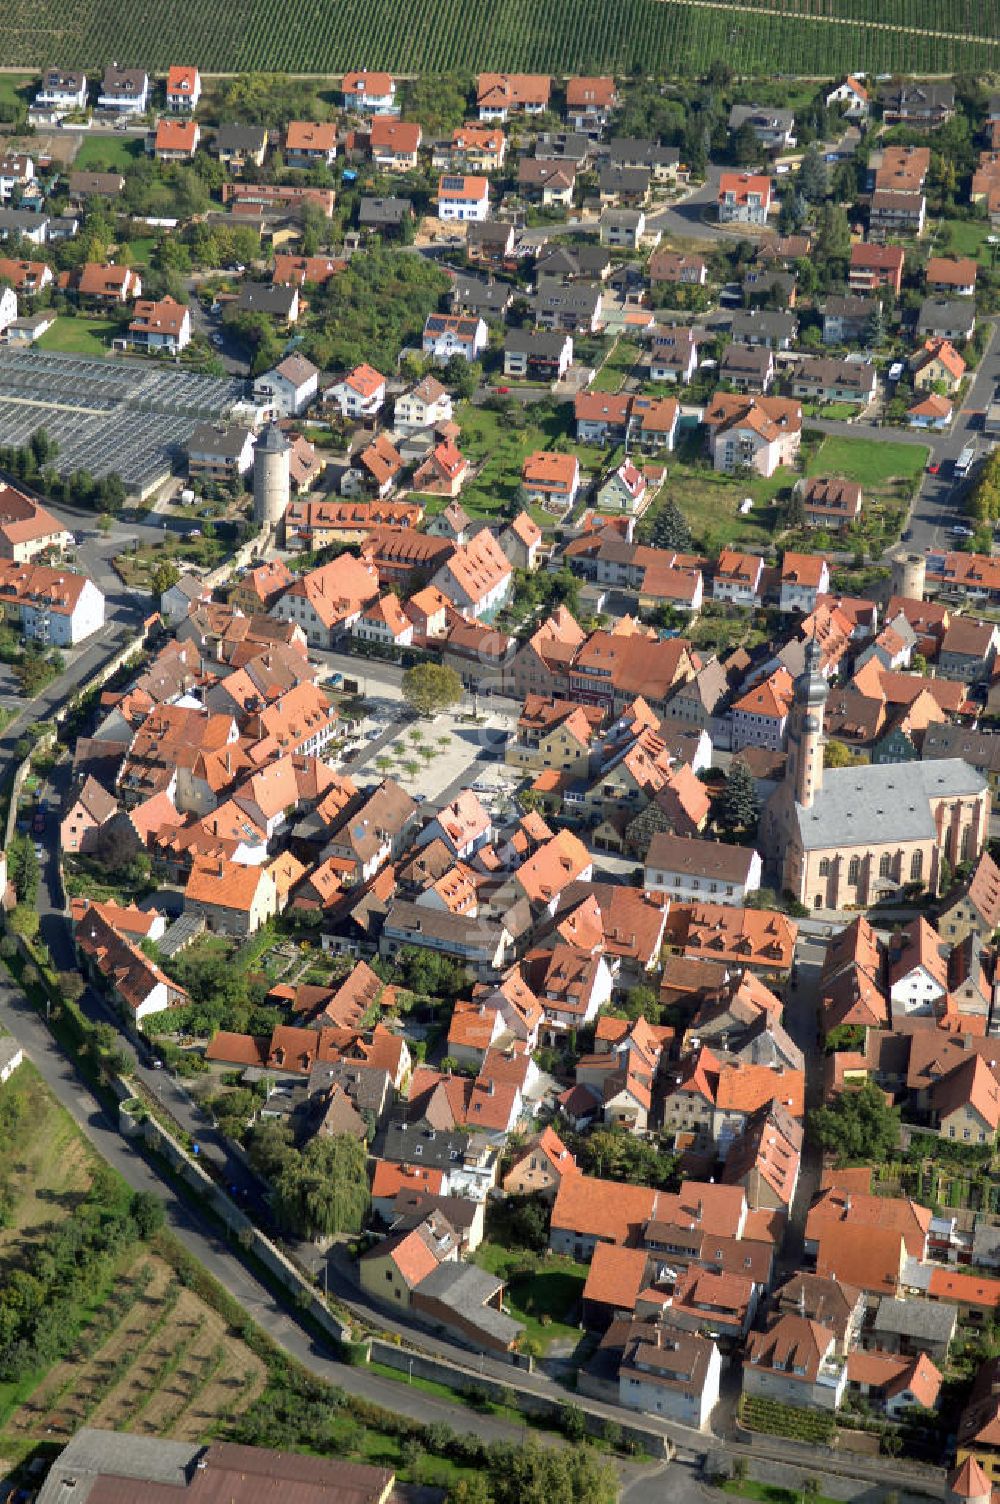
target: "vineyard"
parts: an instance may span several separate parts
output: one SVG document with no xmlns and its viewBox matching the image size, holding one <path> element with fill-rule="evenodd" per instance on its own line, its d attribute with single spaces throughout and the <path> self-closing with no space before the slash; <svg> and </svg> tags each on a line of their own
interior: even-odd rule
<svg viewBox="0 0 1000 1504">
<path fill-rule="evenodd" d="M 1000 71 L 1000 0 L 767 0 L 591 0 L 502 0 L 472 6 L 465 0 L 414 0 L 404 14 L 393 0 L 306 0 L 291 9 L 279 0 L 175 0 L 168 6 L 148 0 L 4 0 L 4 64 L 38 68 L 52 63 L 98 69 L 111 59 L 162 72 L 172 63 L 190 60 L 209 72 L 272 70 L 333 75 L 358 66 L 391 68 L 399 73 L 475 72 L 480 69 L 536 70 L 562 74 L 578 71 L 680 75 L 704 69 L 713 59 L 728 59 L 746 73 L 830 76 L 858 69 L 933 74 Z"/>
</svg>

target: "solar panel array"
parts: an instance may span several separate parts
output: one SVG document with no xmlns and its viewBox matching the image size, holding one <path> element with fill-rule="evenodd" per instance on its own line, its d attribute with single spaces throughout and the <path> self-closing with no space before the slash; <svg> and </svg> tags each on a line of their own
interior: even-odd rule
<svg viewBox="0 0 1000 1504">
<path fill-rule="evenodd" d="M 59 353 L 0 347 L 0 445 L 23 445 L 42 427 L 59 448 L 54 467 L 63 475 L 84 469 L 97 478 L 116 471 L 130 490 L 143 491 L 173 467 L 198 422 L 217 420 L 245 395 L 245 384 L 239 380 L 204 376 L 176 367 L 135 360 L 93 360 Z"/>
</svg>

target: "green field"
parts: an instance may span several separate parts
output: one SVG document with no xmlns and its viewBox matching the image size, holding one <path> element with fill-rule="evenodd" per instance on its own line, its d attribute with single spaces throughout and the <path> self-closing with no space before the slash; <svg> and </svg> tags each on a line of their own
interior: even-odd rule
<svg viewBox="0 0 1000 1504">
<path fill-rule="evenodd" d="M 829 76 L 857 70 L 943 73 L 996 71 L 1000 64 L 1000 4 L 993 0 L 971 7 L 966 0 L 942 0 L 920 7 L 911 0 L 830 0 L 820 16 L 798 0 L 773 0 L 766 13 L 755 14 L 747 5 L 708 5 L 697 0 L 498 0 L 492 5 L 471 6 L 462 0 L 415 0 L 403 23 L 394 0 L 342 0 L 335 10 L 323 0 L 308 0 L 291 12 L 276 0 L 258 0 L 237 17 L 219 0 L 177 0 L 167 7 L 156 0 L 130 0 L 125 6 L 105 0 L 5 0 L 4 19 L 5 60 L 11 65 L 41 67 L 58 57 L 61 65 L 103 68 L 109 58 L 131 59 L 161 73 L 180 56 L 190 56 L 206 71 L 282 70 L 333 74 L 361 66 L 408 72 L 439 72 L 478 69 L 643 72 L 679 76 L 704 67 L 714 59 L 731 59 L 745 72 Z"/>
<path fill-rule="evenodd" d="M 103 357 L 109 353 L 112 339 L 120 334 L 123 326 L 116 320 L 59 317 L 51 329 L 41 336 L 38 342 L 39 349 L 92 357 Z"/>
<path fill-rule="evenodd" d="M 837 475 L 858 482 L 864 487 L 882 487 L 895 478 L 915 479 L 923 471 L 929 451 L 925 445 L 827 435 L 807 465 L 807 473 L 811 475 Z"/>
<path fill-rule="evenodd" d="M 90 137 L 83 141 L 73 161 L 73 167 L 78 170 L 103 170 L 124 172 L 144 156 L 144 148 L 141 138 L 134 137 L 101 135 L 100 137 Z"/>
</svg>

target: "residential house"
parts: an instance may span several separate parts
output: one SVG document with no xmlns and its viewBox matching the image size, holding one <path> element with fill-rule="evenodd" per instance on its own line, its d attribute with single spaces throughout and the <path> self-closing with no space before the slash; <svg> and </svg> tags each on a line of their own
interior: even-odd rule
<svg viewBox="0 0 1000 1504">
<path fill-rule="evenodd" d="M 187 444 L 188 475 L 192 478 L 223 485 L 239 481 L 249 474 L 253 464 L 254 436 L 251 430 L 236 424 L 224 425 L 204 422 L 198 424 L 192 432 Z"/>
<path fill-rule="evenodd" d="M 840 107 L 844 116 L 852 121 L 867 118 L 871 102 L 869 92 L 857 78 L 848 76 L 844 82 L 836 86 L 826 97 L 827 108 Z"/>
<path fill-rule="evenodd" d="M 746 127 L 750 128 L 763 150 L 771 152 L 779 152 L 794 145 L 794 113 L 790 110 L 750 105 L 734 104 L 731 108 L 728 120 L 728 128 L 731 135 L 737 133 Z"/>
<path fill-rule="evenodd" d="M 554 382 L 561 380 L 573 361 L 573 339 L 566 333 L 525 330 L 516 330 L 507 334 L 504 343 L 504 376 L 510 378 Z"/>
<path fill-rule="evenodd" d="M 953 343 L 970 339 L 975 328 L 975 303 L 952 299 L 930 297 L 923 302 L 918 313 L 916 327 L 918 335 L 947 340 Z"/>
<path fill-rule="evenodd" d="M 168 71 L 165 89 L 166 106 L 169 111 L 182 114 L 194 112 L 197 108 L 201 94 L 201 77 L 197 67 L 178 65 L 172 65 Z"/>
<path fill-rule="evenodd" d="M 828 594 L 830 586 L 829 566 L 822 556 L 797 553 L 786 550 L 781 567 L 779 609 L 783 612 L 797 611 L 807 615 L 816 609 L 818 596 Z"/>
<path fill-rule="evenodd" d="M 191 321 L 188 307 L 167 296 L 160 300 L 138 300 L 134 306 L 133 317 L 128 326 L 128 337 L 131 344 L 152 353 L 177 354 L 189 344 L 191 337 Z"/>
<path fill-rule="evenodd" d="M 928 292 L 940 294 L 949 297 L 975 297 L 978 263 L 975 259 L 964 257 L 929 257 L 925 267 L 925 281 Z"/>
<path fill-rule="evenodd" d="M 969 683 L 989 679 L 1000 645 L 1000 628 L 995 624 L 955 614 L 941 640 L 936 671 L 943 677 Z"/>
<path fill-rule="evenodd" d="M 889 124 L 901 124 L 924 128 L 934 128 L 948 121 L 955 113 L 955 89 L 952 83 L 921 83 L 892 81 L 880 93 L 884 120 Z"/>
<path fill-rule="evenodd" d="M 432 158 L 432 166 L 458 172 L 470 172 L 488 175 L 503 168 L 506 152 L 506 139 L 503 130 L 498 127 L 478 126 L 471 123 L 453 129 L 450 142 L 436 144 Z M 507 239 L 512 227 L 505 225 L 504 250 L 508 255 L 513 246 L 512 237 L 508 246 Z"/>
<path fill-rule="evenodd" d="M 105 69 L 97 101 L 98 109 L 121 117 L 137 116 L 145 113 L 149 104 L 150 82 L 145 70 L 122 68 L 113 63 Z"/>
<path fill-rule="evenodd" d="M 767 345 L 753 346 L 734 341 L 728 344 L 724 352 L 719 368 L 720 379 L 741 393 L 767 394 L 773 384 L 776 372 L 774 353 Z"/>
<path fill-rule="evenodd" d="M 374 165 L 382 171 L 403 172 L 417 170 L 423 130 L 419 124 L 400 120 L 390 116 L 380 116 L 372 121 L 370 132 L 370 148 Z"/>
<path fill-rule="evenodd" d="M 319 376 L 318 367 L 297 351 L 288 355 L 271 370 L 256 378 L 254 382 L 254 400 L 266 407 L 271 420 L 299 416 L 306 412 L 316 398 L 318 392 Z"/>
<path fill-rule="evenodd" d="M 848 285 L 851 292 L 864 295 L 882 289 L 888 289 L 897 298 L 901 293 L 905 254 L 902 246 L 855 242 L 851 247 L 848 275 Z"/>
<path fill-rule="evenodd" d="M 705 411 L 704 420 L 708 433 L 709 448 L 715 470 L 728 473 L 750 467 L 765 477 L 772 476 L 779 465 L 793 465 L 801 442 L 802 412 L 799 402 L 783 398 L 743 396 L 717 392 Z"/>
<path fill-rule="evenodd" d="M 543 113 L 549 106 L 551 94 L 551 79 L 544 75 L 483 73 L 476 80 L 476 102 L 480 121 L 506 121 L 513 114 L 537 115 Z"/>
<path fill-rule="evenodd" d="M 445 222 L 482 222 L 489 218 L 489 183 L 487 177 L 445 174 L 439 179 L 437 195 L 437 210 L 439 219 Z"/>
<path fill-rule="evenodd" d="M 158 122 L 153 140 L 153 153 L 158 161 L 191 161 L 200 146 L 201 133 L 199 123 L 192 119 L 161 117 Z"/>
<path fill-rule="evenodd" d="M 445 364 L 456 354 L 469 362 L 475 361 L 488 344 L 488 330 L 485 321 L 481 318 L 458 315 L 430 314 L 425 322 L 422 344 L 423 354 L 432 356 L 435 361 Z"/>
<path fill-rule="evenodd" d="M 571 508 L 576 498 L 580 482 L 579 461 L 575 455 L 543 451 L 536 451 L 525 459 L 522 466 L 521 487 L 527 501 L 562 513 Z"/>
<path fill-rule="evenodd" d="M 698 365 L 698 347 L 692 331 L 684 327 L 658 328 L 654 331 L 650 361 L 650 380 L 687 384 L 692 380 Z"/>
<path fill-rule="evenodd" d="M 923 344 L 910 358 L 908 362 L 915 390 L 923 392 L 934 393 L 938 387 L 943 385 L 948 394 L 955 395 L 966 373 L 967 367 L 963 357 L 947 339 L 930 337 Z"/>
<path fill-rule="evenodd" d="M 602 316 L 602 302 L 599 288 L 589 284 L 575 285 L 549 284 L 546 278 L 546 286 L 541 286 L 535 295 L 533 307 L 535 322 L 542 328 L 580 335 L 595 334 L 600 327 Z"/>
<path fill-rule="evenodd" d="M 844 344 L 865 340 L 869 324 L 877 308 L 877 302 L 873 299 L 852 295 L 843 296 L 829 296 L 823 308 L 823 342 L 827 344 Z"/>
<path fill-rule="evenodd" d="M 375 416 L 384 405 L 386 394 L 386 378 L 369 365 L 363 363 L 324 391 L 324 401 L 338 408 L 343 419 L 358 419 Z"/>
<path fill-rule="evenodd" d="M 413 387 L 395 399 L 393 418 L 394 427 L 404 434 L 432 429 L 453 419 L 453 405 L 451 395 L 433 375 L 427 374 Z"/>
<path fill-rule="evenodd" d="M 222 164 L 235 174 L 242 174 L 248 166 L 259 167 L 263 165 L 269 140 L 268 130 L 263 126 L 235 124 L 220 124 L 212 141 L 213 150 Z"/>
<path fill-rule="evenodd" d="M 721 174 L 717 198 L 718 216 L 721 223 L 743 223 L 760 226 L 766 226 L 771 206 L 771 181 L 769 177 L 744 173 L 726 173 Z"/>
<path fill-rule="evenodd" d="M 572 163 L 561 160 L 536 157 L 523 157 L 518 164 L 518 191 L 526 201 L 539 203 L 545 207 L 559 206 L 568 208 L 572 206 L 576 179 L 576 169 Z"/>
<path fill-rule="evenodd" d="M 566 87 L 566 117 L 573 129 L 595 137 L 602 134 L 618 104 L 618 98 L 615 80 L 610 77 L 577 77 L 569 78 Z"/>
<path fill-rule="evenodd" d="M 841 477 L 813 477 L 796 482 L 796 486 L 800 493 L 805 524 L 810 527 L 838 531 L 856 522 L 861 515 L 862 505 L 862 489 L 859 483 L 846 480 Z"/>
<path fill-rule="evenodd" d="M 791 392 L 796 398 L 822 403 L 848 403 L 866 406 L 873 401 L 877 390 L 875 366 L 854 361 L 819 358 L 802 360 L 795 366 L 791 379 Z"/>
<path fill-rule="evenodd" d="M 50 67 L 43 72 L 41 82 L 34 96 L 32 110 L 50 118 L 59 119 L 70 113 L 87 109 L 88 85 L 86 72 Z"/>
<path fill-rule="evenodd" d="M 513 570 L 496 537 L 489 529 L 483 529 L 464 544 L 459 546 L 437 571 L 431 581 L 458 609 L 475 618 L 489 618 L 507 601 L 513 581 Z"/>
<path fill-rule="evenodd" d="M 396 109 L 396 81 L 389 73 L 373 71 L 362 71 L 345 73 L 342 83 L 344 105 L 347 110 L 376 115 L 392 114 Z"/>
<path fill-rule="evenodd" d="M 184 911 L 203 919 L 209 930 L 242 939 L 247 938 L 274 917 L 278 909 L 278 898 L 275 880 L 267 867 L 242 866 L 227 859 L 195 856 L 184 892 Z"/>
<path fill-rule="evenodd" d="M 655 896 L 665 894 L 672 902 L 708 898 L 711 902 L 743 905 L 747 894 L 761 886 L 762 866 L 760 855 L 753 848 L 734 846 L 715 841 L 692 840 L 666 831 L 654 833 L 646 854 L 644 868 L 644 888 Z"/>
<path fill-rule="evenodd" d="M 847 1363 L 836 1353 L 836 1337 L 831 1329 L 802 1316 L 787 1314 L 779 1317 L 765 1332 L 750 1334 L 743 1364 L 743 1393 L 795 1407 L 835 1411 L 843 1404 L 847 1385 Z"/>
<path fill-rule="evenodd" d="M 332 164 L 337 155 L 337 128 L 335 123 L 291 120 L 287 124 L 284 147 L 285 166 L 293 169 Z"/>
</svg>

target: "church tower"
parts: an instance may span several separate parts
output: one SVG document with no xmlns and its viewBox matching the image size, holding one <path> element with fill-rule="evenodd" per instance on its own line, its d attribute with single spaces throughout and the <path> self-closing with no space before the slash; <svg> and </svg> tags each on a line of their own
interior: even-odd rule
<svg viewBox="0 0 1000 1504">
<path fill-rule="evenodd" d="M 795 680 L 793 706 L 789 723 L 786 780 L 791 786 L 795 801 L 804 808 L 810 808 L 823 783 L 823 732 L 824 710 L 829 691 L 828 686 L 820 670 L 821 649 L 814 636 L 806 643 L 804 672 Z"/>
</svg>

